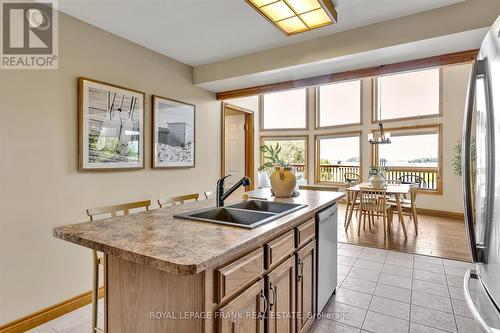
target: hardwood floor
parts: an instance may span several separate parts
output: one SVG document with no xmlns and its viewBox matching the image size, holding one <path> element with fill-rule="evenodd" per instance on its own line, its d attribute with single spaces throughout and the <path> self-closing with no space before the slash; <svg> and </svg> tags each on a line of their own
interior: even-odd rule
<svg viewBox="0 0 500 333">
<path fill-rule="evenodd" d="M 339 242 L 368 246 L 411 253 L 427 255 L 431 256 L 464 261 L 472 261 L 469 254 L 465 230 L 465 225 L 463 220 L 430 216 L 419 214 L 419 235 L 415 237 L 415 231 L 412 222 L 405 215 L 405 220 L 408 232 L 408 238 L 405 242 L 402 229 L 395 214 L 390 236 L 384 241 L 383 232 L 383 224 L 382 219 L 378 220 L 372 230 L 368 230 L 368 222 L 365 230 L 361 229 L 361 233 L 359 238 L 357 234 L 358 221 L 354 215 L 350 226 L 347 233 L 344 230 L 345 205 L 339 204 L 338 238 Z"/>
</svg>

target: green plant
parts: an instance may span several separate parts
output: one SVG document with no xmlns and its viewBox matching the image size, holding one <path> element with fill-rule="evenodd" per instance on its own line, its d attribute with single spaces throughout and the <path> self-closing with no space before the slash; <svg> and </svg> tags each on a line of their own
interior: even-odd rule
<svg viewBox="0 0 500 333">
<path fill-rule="evenodd" d="M 381 166 L 371 166 L 369 172 L 369 176 L 373 176 L 378 175 L 383 176 L 381 177 L 385 178 L 385 171 L 386 171 L 385 167 Z"/>
<path fill-rule="evenodd" d="M 305 164 L 305 153 L 306 149 L 305 144 L 305 140 L 298 139 L 296 140 L 279 140 L 267 139 L 262 143 L 268 146 L 275 148 L 277 142 L 281 150 L 279 154 L 280 159 L 286 161 L 290 164 Z"/>
<path fill-rule="evenodd" d="M 274 147 L 271 145 L 263 145 L 259 147 L 260 151 L 264 153 L 264 158 L 266 162 L 261 165 L 258 170 L 260 171 L 274 167 L 278 166 L 279 167 L 286 167 L 289 163 L 283 160 L 280 155 L 282 149 L 278 142 Z"/>
</svg>

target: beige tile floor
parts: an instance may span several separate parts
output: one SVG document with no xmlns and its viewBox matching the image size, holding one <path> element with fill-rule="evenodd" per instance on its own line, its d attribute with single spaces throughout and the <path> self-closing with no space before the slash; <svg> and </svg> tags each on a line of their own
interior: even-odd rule
<svg viewBox="0 0 500 333">
<path fill-rule="evenodd" d="M 338 256 L 338 286 L 337 293 L 328 304 L 324 315 L 315 328 L 313 333 L 347 332 L 364 332 L 387 333 L 397 332 L 408 333 L 439 333 L 443 332 L 466 333 L 482 332 L 473 320 L 465 301 L 462 285 L 465 270 L 472 265 L 464 262 L 353 245 L 339 243 Z M 473 296 L 477 285 L 470 285 Z M 475 297 L 474 302 L 480 302 Z"/>
<path fill-rule="evenodd" d="M 471 265 L 463 262 L 347 244 L 338 243 L 338 290 L 336 295 L 331 301 L 324 316 L 314 329 L 314 333 L 347 332 L 363 332 L 388 333 L 397 332 L 424 333 L 429 332 L 480 333 L 466 305 L 462 288 L 462 281 L 465 270 Z M 91 306 L 88 305 L 29 331 L 33 333 L 91 333 Z M 103 309 L 101 300 L 99 319 L 103 320 Z"/>
</svg>

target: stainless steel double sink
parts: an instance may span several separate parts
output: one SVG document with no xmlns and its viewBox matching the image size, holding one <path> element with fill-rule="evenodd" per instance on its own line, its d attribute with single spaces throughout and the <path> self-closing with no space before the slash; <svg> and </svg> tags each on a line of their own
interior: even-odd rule
<svg viewBox="0 0 500 333">
<path fill-rule="evenodd" d="M 174 217 L 219 224 L 235 226 L 251 229 L 269 222 L 308 206 L 304 204 L 298 204 L 275 202 L 256 200 L 250 200 L 233 204 L 223 207 L 216 207 L 175 215 Z"/>
</svg>

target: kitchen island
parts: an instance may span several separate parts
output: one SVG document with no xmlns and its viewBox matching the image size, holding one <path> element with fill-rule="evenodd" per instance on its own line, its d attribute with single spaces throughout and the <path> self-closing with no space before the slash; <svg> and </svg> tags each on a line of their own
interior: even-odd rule
<svg viewBox="0 0 500 333">
<path fill-rule="evenodd" d="M 105 321 L 107 332 L 263 332 L 266 324 L 269 332 L 304 332 L 309 330 L 314 320 L 312 314 L 315 310 L 316 262 L 316 213 L 335 204 L 345 194 L 338 192 L 300 191 L 300 196 L 286 199 L 271 198 L 270 201 L 304 204 L 308 206 L 253 229 L 221 225 L 173 217 L 178 214 L 213 206 L 215 202 L 208 200 L 95 221 L 54 228 L 54 236 L 73 243 L 103 252 L 106 258 L 105 291 L 106 308 Z M 284 316 L 277 313 L 291 313 Z"/>
</svg>

